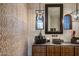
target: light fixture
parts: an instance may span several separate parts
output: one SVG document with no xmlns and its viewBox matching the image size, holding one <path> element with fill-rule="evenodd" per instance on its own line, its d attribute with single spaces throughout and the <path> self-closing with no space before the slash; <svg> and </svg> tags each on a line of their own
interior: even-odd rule
<svg viewBox="0 0 79 59">
<path fill-rule="evenodd" d="M 41 4 L 39 2 L 39 9 L 37 10 L 35 10 L 36 16 L 36 30 L 40 30 L 44 29 L 44 10 L 41 9 Z"/>
<path fill-rule="evenodd" d="M 44 10 L 41 9 L 41 4 L 39 2 L 39 9 L 37 10 L 35 10 L 36 16 L 36 30 L 40 30 L 40 34 L 38 35 L 43 35 L 41 34 L 41 30 L 45 29 L 44 28 Z"/>
<path fill-rule="evenodd" d="M 78 20 L 79 16 L 79 14 L 78 3 L 75 3 L 75 9 L 67 8 L 69 9 L 65 8 L 64 7 L 64 11 L 67 12 L 73 16 L 76 21 Z"/>
</svg>

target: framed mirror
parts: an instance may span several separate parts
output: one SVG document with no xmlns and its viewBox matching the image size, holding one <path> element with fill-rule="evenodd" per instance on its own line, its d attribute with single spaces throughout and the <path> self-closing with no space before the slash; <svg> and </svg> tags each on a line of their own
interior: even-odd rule
<svg viewBox="0 0 79 59">
<path fill-rule="evenodd" d="M 62 34 L 63 32 L 63 27 L 62 23 L 63 15 L 63 4 L 45 4 L 45 33 L 48 34 Z"/>
</svg>

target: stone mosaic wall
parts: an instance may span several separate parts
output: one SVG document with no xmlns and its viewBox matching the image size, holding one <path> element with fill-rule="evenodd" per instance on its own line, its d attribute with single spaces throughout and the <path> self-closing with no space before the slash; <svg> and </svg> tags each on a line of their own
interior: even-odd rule
<svg viewBox="0 0 79 59">
<path fill-rule="evenodd" d="M 26 9 L 27 5 L 25 4 L 0 4 L 0 55 L 3 56 L 14 56 L 27 55 L 27 7 Z"/>
</svg>

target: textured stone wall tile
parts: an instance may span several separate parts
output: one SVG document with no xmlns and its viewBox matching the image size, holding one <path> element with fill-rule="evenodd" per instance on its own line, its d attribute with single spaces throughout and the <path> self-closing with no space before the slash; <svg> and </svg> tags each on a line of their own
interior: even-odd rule
<svg viewBox="0 0 79 59">
<path fill-rule="evenodd" d="M 4 56 L 8 56 L 15 55 L 13 56 L 18 55 L 18 56 L 21 55 L 25 55 L 24 53 L 25 51 L 27 55 L 27 53 L 26 51 L 27 51 L 26 47 L 27 49 L 26 41 L 27 43 L 27 34 L 26 36 L 27 32 L 27 29 L 26 31 L 27 27 L 27 9 L 25 5 L 26 4 L 0 4 L 0 36 L 1 34 L 0 39 L 0 55 Z"/>
</svg>

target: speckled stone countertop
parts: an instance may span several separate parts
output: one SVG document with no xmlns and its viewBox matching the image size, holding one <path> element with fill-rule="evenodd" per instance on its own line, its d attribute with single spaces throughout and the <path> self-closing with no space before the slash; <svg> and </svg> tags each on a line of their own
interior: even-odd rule
<svg viewBox="0 0 79 59">
<path fill-rule="evenodd" d="M 67 42 L 66 42 L 59 44 L 55 44 L 48 42 L 49 43 L 39 44 L 35 44 L 35 43 L 32 45 L 70 45 L 75 46 L 79 46 L 79 44 L 74 44 Z"/>
</svg>

